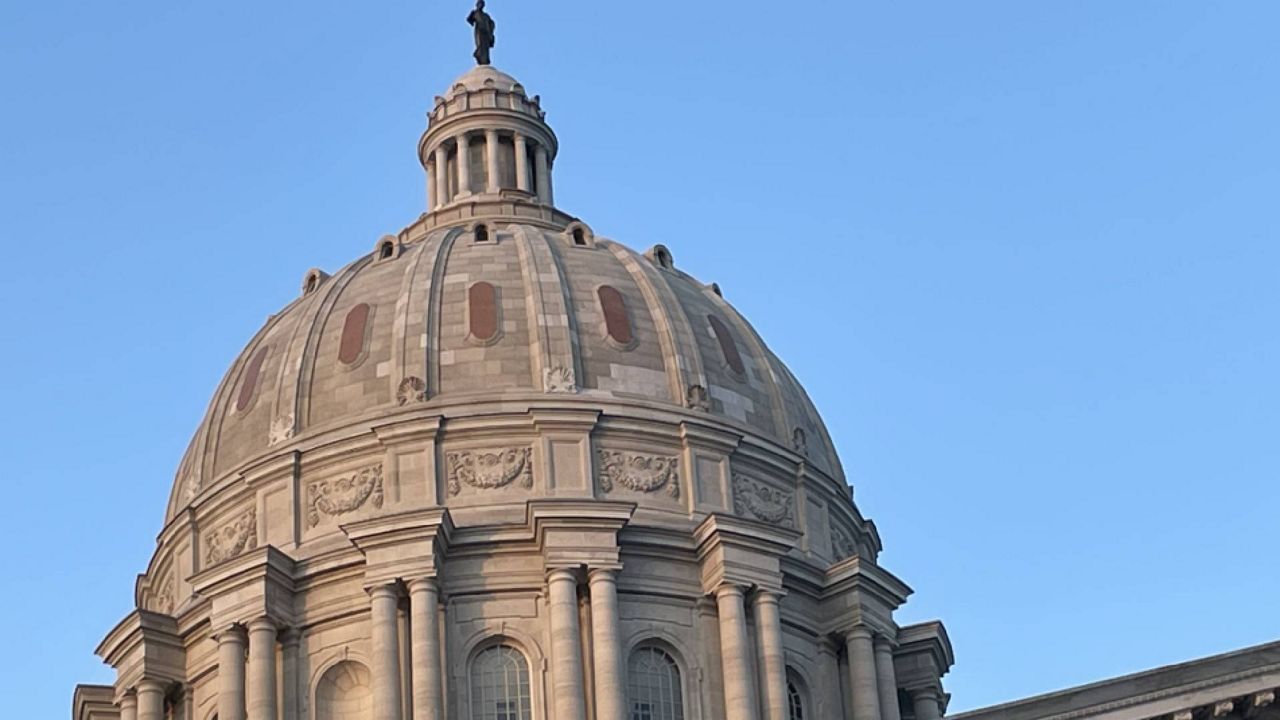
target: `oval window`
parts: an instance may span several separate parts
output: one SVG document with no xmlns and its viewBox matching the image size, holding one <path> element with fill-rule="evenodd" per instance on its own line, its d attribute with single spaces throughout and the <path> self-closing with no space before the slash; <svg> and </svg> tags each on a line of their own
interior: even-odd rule
<svg viewBox="0 0 1280 720">
<path fill-rule="evenodd" d="M 716 316 L 709 315 L 708 320 L 719 343 L 725 363 L 736 373 L 740 375 L 745 374 L 745 367 L 734 338 L 726 325 Z"/>
<path fill-rule="evenodd" d="M 496 288 L 487 282 L 477 282 L 471 286 L 468 293 L 469 321 L 469 328 L 471 337 L 480 341 L 488 341 L 494 339 L 498 332 L 498 313 Z"/>
<path fill-rule="evenodd" d="M 237 411 L 242 412 L 249 408 L 252 403 L 263 365 L 269 350 L 269 346 L 263 346 L 252 357 L 246 369 L 237 399 L 236 407 Z"/>
<path fill-rule="evenodd" d="M 340 362 L 349 365 L 359 360 L 364 350 L 367 326 L 371 309 L 368 304 L 362 303 L 352 308 L 347 314 L 342 331 L 338 355 Z"/>
<path fill-rule="evenodd" d="M 621 345 L 629 345 L 633 342 L 634 338 L 627 311 L 624 296 L 614 287 L 602 285 L 597 292 L 604 316 L 606 332 L 611 339 Z"/>
</svg>

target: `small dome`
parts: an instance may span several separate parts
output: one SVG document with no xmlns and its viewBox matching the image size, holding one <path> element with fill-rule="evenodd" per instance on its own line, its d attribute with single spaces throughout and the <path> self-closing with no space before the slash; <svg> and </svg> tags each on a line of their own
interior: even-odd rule
<svg viewBox="0 0 1280 720">
<path fill-rule="evenodd" d="M 465 91 L 473 92 L 488 89 L 492 89 L 507 92 L 511 91 L 521 84 L 509 74 L 488 65 L 483 66 L 475 66 L 457 78 L 449 87 L 446 97 L 452 97 L 465 89 Z"/>
</svg>

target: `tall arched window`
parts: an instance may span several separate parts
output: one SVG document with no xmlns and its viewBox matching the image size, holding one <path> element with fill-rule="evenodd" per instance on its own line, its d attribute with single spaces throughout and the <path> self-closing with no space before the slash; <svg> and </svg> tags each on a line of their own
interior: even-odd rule
<svg viewBox="0 0 1280 720">
<path fill-rule="evenodd" d="M 628 663 L 628 694 L 629 720 L 683 720 L 682 689 L 679 669 L 673 658 L 661 649 L 653 646 L 646 646 L 637 649 L 632 653 Z"/>
<path fill-rule="evenodd" d="M 524 656 L 515 648 L 505 645 L 497 645 L 482 651 L 473 659 L 470 670 L 471 702 L 471 720 L 531 720 L 532 716 L 529 671 Z"/>
<path fill-rule="evenodd" d="M 794 682 L 787 682 L 789 720 L 804 720 L 804 706 L 802 696 Z"/>
</svg>

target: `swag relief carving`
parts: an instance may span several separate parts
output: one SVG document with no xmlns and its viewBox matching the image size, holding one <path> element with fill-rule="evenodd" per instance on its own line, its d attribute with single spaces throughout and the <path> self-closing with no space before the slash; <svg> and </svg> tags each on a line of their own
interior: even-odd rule
<svg viewBox="0 0 1280 720">
<path fill-rule="evenodd" d="M 678 458 L 674 457 L 645 455 L 600 449 L 598 453 L 599 459 L 599 469 L 598 474 L 600 487 L 605 492 L 612 492 L 616 484 L 635 492 L 652 493 L 665 489 L 666 494 L 675 499 L 680 498 L 680 488 L 678 470 Z"/>
<path fill-rule="evenodd" d="M 384 502 L 383 481 L 383 466 L 379 463 L 359 470 L 352 475 L 313 482 L 307 486 L 308 520 L 310 527 L 318 526 L 322 516 L 335 517 L 356 511 L 368 504 L 375 508 L 381 508 Z"/>
<path fill-rule="evenodd" d="M 206 567 L 216 565 L 257 547 L 257 521 L 255 508 L 251 508 L 220 528 L 207 534 L 204 539 L 206 550 Z"/>
<path fill-rule="evenodd" d="M 793 493 L 780 490 L 740 475 L 734 475 L 734 500 L 735 512 L 768 523 L 794 529 L 794 519 L 793 515 L 794 497 Z"/>
<path fill-rule="evenodd" d="M 463 484 L 482 490 L 506 487 L 519 479 L 521 486 L 527 489 L 533 487 L 532 466 L 532 448 L 528 447 L 459 451 L 446 453 L 446 463 L 448 470 L 448 489 L 450 495 L 458 495 Z"/>
</svg>

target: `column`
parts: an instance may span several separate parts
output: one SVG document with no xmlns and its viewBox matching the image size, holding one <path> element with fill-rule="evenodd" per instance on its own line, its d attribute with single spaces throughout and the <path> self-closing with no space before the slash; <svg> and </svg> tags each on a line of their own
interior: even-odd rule
<svg viewBox="0 0 1280 720">
<path fill-rule="evenodd" d="M 137 706 L 138 706 L 136 694 L 132 690 L 126 692 L 119 702 L 120 714 L 120 720 L 137 720 Z"/>
<path fill-rule="evenodd" d="M 527 139 L 522 135 L 517 132 L 514 136 L 515 166 L 517 189 L 526 192 L 530 192 L 529 173 L 528 154 Z"/>
<path fill-rule="evenodd" d="M 438 611 L 439 601 L 439 587 L 435 578 L 425 577 L 410 581 L 408 585 L 411 619 L 411 671 L 414 720 L 444 720 L 442 701 L 442 670 Z"/>
<path fill-rule="evenodd" d="M 427 180 L 427 194 L 428 210 L 433 211 L 440 204 L 437 197 L 438 185 L 436 178 L 435 164 L 434 160 L 429 160 L 426 166 Z"/>
<path fill-rule="evenodd" d="M 546 205 L 553 205 L 551 190 L 549 161 L 546 149 L 542 144 L 536 144 L 535 149 L 535 167 L 537 192 L 539 201 Z"/>
<path fill-rule="evenodd" d="M 491 193 L 498 193 L 500 188 L 499 167 L 499 162 L 498 158 L 499 146 L 498 134 L 496 130 L 490 129 L 485 131 L 486 165 L 486 192 Z"/>
<path fill-rule="evenodd" d="M 596 720 L 627 720 L 625 676 L 620 635 L 616 579 L 617 571 L 610 568 L 596 568 L 589 571 L 596 711 Z"/>
<path fill-rule="evenodd" d="M 276 663 L 276 649 L 277 629 L 274 623 L 266 617 L 251 621 L 248 627 L 249 653 L 247 704 L 249 717 L 253 720 L 277 720 Z"/>
<path fill-rule="evenodd" d="M 818 682 L 820 686 L 814 694 L 817 710 L 815 717 L 842 720 L 845 716 L 840 685 L 840 671 L 837 650 L 828 639 L 821 639 L 818 644 Z"/>
<path fill-rule="evenodd" d="M 447 204 L 450 199 L 448 177 L 448 154 L 447 149 L 443 144 L 435 149 L 434 153 L 435 177 L 436 184 L 435 194 L 438 208 Z"/>
<path fill-rule="evenodd" d="M 456 141 L 457 145 L 458 187 L 458 196 L 470 195 L 471 191 L 469 148 L 469 142 L 468 137 L 465 133 L 457 137 Z"/>
<path fill-rule="evenodd" d="M 864 626 L 858 626 L 846 633 L 846 643 L 852 698 L 852 720 L 881 720 L 872 635 L 870 629 Z"/>
<path fill-rule="evenodd" d="M 577 579 L 573 570 L 560 568 L 551 570 L 548 575 L 552 648 L 554 667 L 554 703 L 556 720 L 585 720 L 585 697 L 583 683 L 583 667 L 577 596 Z"/>
<path fill-rule="evenodd" d="M 938 691 L 934 688 L 921 688 L 912 691 L 911 696 L 916 720 L 939 720 L 941 713 Z"/>
<path fill-rule="evenodd" d="M 758 720 L 755 686 L 751 677 L 750 649 L 746 624 L 743 589 L 737 585 L 723 584 L 716 591 L 716 597 L 719 622 L 726 716 L 735 720 Z"/>
<path fill-rule="evenodd" d="M 243 626 L 232 625 L 217 636 L 219 657 L 218 674 L 219 687 L 218 714 L 219 720 L 246 720 L 245 709 L 245 656 L 247 640 Z"/>
<path fill-rule="evenodd" d="M 882 720 L 900 720 L 895 669 L 893 662 L 893 645 L 889 639 L 884 637 L 876 637 L 874 641 L 875 662 L 879 701 Z"/>
<path fill-rule="evenodd" d="M 756 592 L 753 602 L 753 609 L 758 641 L 758 654 L 757 661 L 762 684 L 763 716 L 766 720 L 788 720 L 788 712 L 785 661 L 783 652 L 778 594 L 762 589 Z"/>
<path fill-rule="evenodd" d="M 400 720 L 402 708 L 400 657 L 398 639 L 398 593 L 394 585 L 388 584 L 371 589 L 372 659 L 373 698 L 373 720 Z"/>
<path fill-rule="evenodd" d="M 301 676 L 301 659 L 300 650 L 302 635 L 300 631 L 294 627 L 286 630 L 281 634 L 282 654 L 282 676 L 283 690 L 282 697 L 283 703 L 282 714 L 283 720 L 300 720 L 301 705 L 300 700 L 305 691 L 299 689 L 299 680 Z"/>
<path fill-rule="evenodd" d="M 165 720 L 165 710 L 164 706 L 165 692 L 165 684 L 155 680 L 145 679 L 138 684 L 136 692 L 137 700 L 137 720 Z"/>
</svg>

